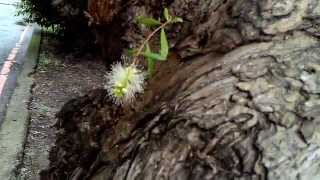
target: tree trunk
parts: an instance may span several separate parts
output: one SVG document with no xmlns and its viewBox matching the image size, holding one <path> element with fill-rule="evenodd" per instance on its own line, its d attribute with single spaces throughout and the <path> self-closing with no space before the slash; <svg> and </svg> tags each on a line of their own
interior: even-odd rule
<svg viewBox="0 0 320 180">
<path fill-rule="evenodd" d="M 86 96 L 68 102 L 58 115 L 61 120 L 56 124 L 60 130 L 56 146 L 51 153 L 51 168 L 42 172 L 42 178 L 46 180 L 84 179 L 97 180 L 115 179 L 138 180 L 146 179 L 217 180 L 320 180 L 320 38 L 320 3 L 316 0 L 209 0 L 187 0 L 157 1 L 146 0 L 128 5 L 126 10 L 118 10 L 121 15 L 135 15 L 142 12 L 155 15 L 161 12 L 158 6 L 168 6 L 172 12 L 182 17 L 187 21 L 181 27 L 171 28 L 171 42 L 180 58 L 173 58 L 159 66 L 160 70 L 148 85 L 148 89 L 133 106 L 121 108 L 114 105 L 107 99 L 105 90 L 97 90 Z M 125 23 L 128 29 L 122 36 L 134 46 L 138 43 L 140 29 L 133 31 L 134 26 L 129 23 L 130 19 Z"/>
</svg>

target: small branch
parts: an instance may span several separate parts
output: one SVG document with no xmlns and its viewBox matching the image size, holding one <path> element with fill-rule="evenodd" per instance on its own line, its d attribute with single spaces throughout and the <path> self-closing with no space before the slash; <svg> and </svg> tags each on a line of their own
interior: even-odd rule
<svg viewBox="0 0 320 180">
<path fill-rule="evenodd" d="M 136 64 L 139 56 L 140 56 L 143 50 L 143 49 L 145 46 L 158 31 L 159 31 L 170 23 L 171 23 L 171 21 L 167 21 L 164 23 L 156 29 L 150 34 L 148 36 L 143 42 L 139 49 L 138 48 L 138 52 L 135 55 L 133 60 L 133 64 Z"/>
</svg>

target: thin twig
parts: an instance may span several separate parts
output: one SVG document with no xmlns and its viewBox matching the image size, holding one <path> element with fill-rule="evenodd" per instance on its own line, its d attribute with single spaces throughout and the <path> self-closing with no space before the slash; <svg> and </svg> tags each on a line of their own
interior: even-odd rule
<svg viewBox="0 0 320 180">
<path fill-rule="evenodd" d="M 170 23 L 171 23 L 171 21 L 167 21 L 164 23 L 156 29 L 150 34 L 148 36 L 143 42 L 139 49 L 138 48 L 138 52 L 135 55 L 133 60 L 133 64 L 136 64 L 139 56 L 140 56 L 145 46 L 157 32 L 163 28 Z"/>
</svg>

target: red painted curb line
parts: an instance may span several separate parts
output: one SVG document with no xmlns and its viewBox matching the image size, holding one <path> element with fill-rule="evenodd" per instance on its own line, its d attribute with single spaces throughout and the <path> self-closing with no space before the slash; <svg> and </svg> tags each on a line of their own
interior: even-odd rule
<svg viewBox="0 0 320 180">
<path fill-rule="evenodd" d="M 5 85 L 8 79 L 8 77 L 13 68 L 12 67 L 16 62 L 17 55 L 20 51 L 25 38 L 27 33 L 31 27 L 32 26 L 27 26 L 21 34 L 20 37 L 19 41 L 16 44 L 16 45 L 11 51 L 6 60 L 5 60 L 1 70 L 0 71 L 0 96 L 2 95 Z"/>
</svg>

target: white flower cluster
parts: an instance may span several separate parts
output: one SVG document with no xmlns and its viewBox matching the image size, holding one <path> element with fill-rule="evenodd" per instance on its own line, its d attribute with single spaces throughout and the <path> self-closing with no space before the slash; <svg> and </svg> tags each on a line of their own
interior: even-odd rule
<svg viewBox="0 0 320 180">
<path fill-rule="evenodd" d="M 111 71 L 107 73 L 106 78 L 107 81 L 105 87 L 107 89 L 109 96 L 113 99 L 115 103 L 119 105 L 122 104 L 130 103 L 134 100 L 137 93 L 139 93 L 143 92 L 144 88 L 144 84 L 146 77 L 145 73 L 137 68 L 137 66 L 132 64 L 130 65 L 125 65 L 122 63 L 117 63 L 113 65 L 112 66 Z"/>
</svg>

